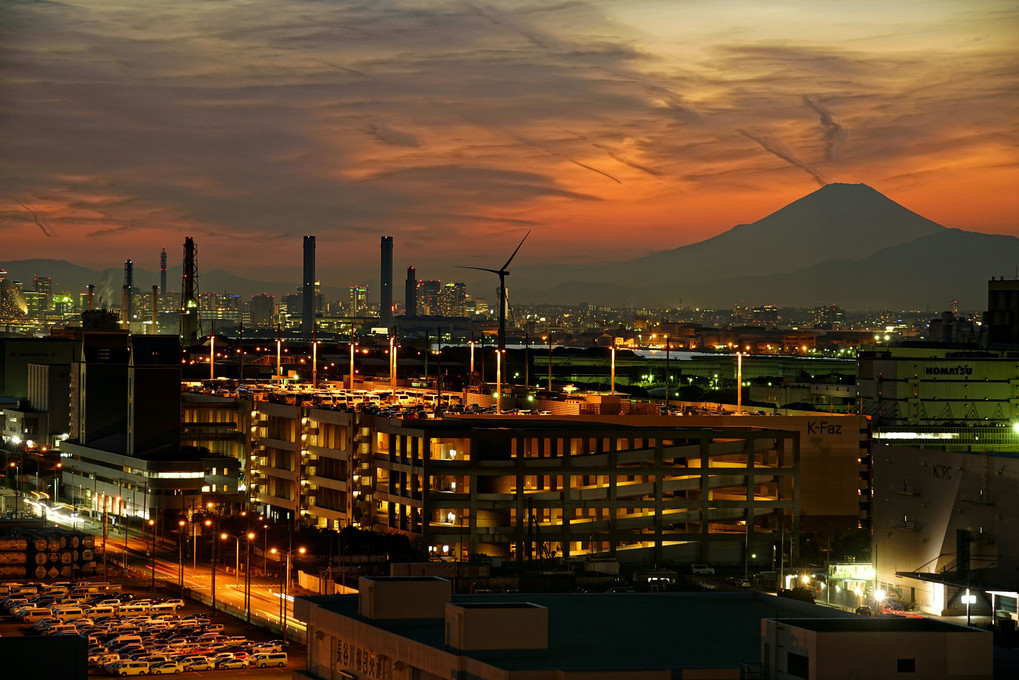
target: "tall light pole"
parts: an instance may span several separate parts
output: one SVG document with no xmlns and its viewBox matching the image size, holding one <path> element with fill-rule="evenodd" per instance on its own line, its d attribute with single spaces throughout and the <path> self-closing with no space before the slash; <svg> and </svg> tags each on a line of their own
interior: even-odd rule
<svg viewBox="0 0 1019 680">
<path fill-rule="evenodd" d="M 278 550 L 274 548 L 270 550 L 274 554 L 284 553 L 286 557 L 286 564 L 284 573 L 285 577 L 283 580 L 281 590 L 281 612 L 280 617 L 282 622 L 283 638 L 286 641 L 287 629 L 287 610 L 291 563 L 291 556 L 294 550 Z M 297 549 L 298 554 L 303 554 L 307 551 L 303 546 Z"/>
<path fill-rule="evenodd" d="M 151 574 L 150 589 L 155 589 L 155 563 L 156 561 L 154 543 L 155 545 L 155 520 L 149 518 L 148 523 L 151 532 L 150 539 Z"/>
<path fill-rule="evenodd" d="M 668 334 L 665 335 L 666 356 L 665 379 L 665 407 L 667 414 L 669 410 L 670 394 L 670 339 Z"/>
<path fill-rule="evenodd" d="M 214 520 L 210 519 L 206 519 L 204 523 L 208 527 L 212 527 L 213 529 L 212 551 L 211 558 L 211 592 L 212 608 L 215 613 L 216 609 L 216 573 L 217 569 L 216 554 L 216 546 Z M 197 542 L 195 548 L 197 553 Z"/>
<path fill-rule="evenodd" d="M 233 535 L 225 533 L 220 533 L 220 539 L 225 541 L 229 539 L 235 540 L 236 544 L 235 586 L 239 583 L 240 546 L 240 539 L 245 536 L 245 534 Z M 254 534 L 249 534 L 250 538 Z"/>
<path fill-rule="evenodd" d="M 354 358 L 356 347 L 352 337 L 350 342 L 349 351 L 350 351 L 349 362 L 349 384 L 348 389 L 352 391 L 354 388 Z"/>
<path fill-rule="evenodd" d="M 616 349 L 615 342 L 613 339 L 613 343 L 611 347 L 611 367 L 610 384 L 610 394 L 615 396 L 615 367 Z"/>
<path fill-rule="evenodd" d="M 178 533 L 179 561 L 178 568 L 178 577 L 180 594 L 183 599 L 184 589 L 184 577 L 183 554 L 183 549 L 184 535 L 186 524 L 185 520 L 182 519 L 178 521 L 179 528 Z"/>
<path fill-rule="evenodd" d="M 251 572 L 250 567 L 251 541 L 256 535 L 252 532 L 246 533 L 246 558 L 245 581 L 245 610 L 247 623 L 250 624 L 251 592 Z"/>
<path fill-rule="evenodd" d="M 497 404 L 497 413 L 502 414 L 501 407 L 502 379 L 501 375 L 502 361 L 502 354 L 503 350 L 497 349 L 496 352 L 496 359 L 497 377 L 496 381 L 497 385 L 496 400 Z"/>
</svg>

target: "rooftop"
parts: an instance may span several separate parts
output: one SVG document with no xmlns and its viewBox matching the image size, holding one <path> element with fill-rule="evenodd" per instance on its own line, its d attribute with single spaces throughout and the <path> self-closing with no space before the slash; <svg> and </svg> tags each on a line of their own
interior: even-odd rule
<svg viewBox="0 0 1019 680">
<path fill-rule="evenodd" d="M 813 615 L 845 621 L 861 620 L 856 615 L 758 593 L 651 593 L 561 594 L 516 593 L 498 594 L 453 595 L 452 604 L 470 607 L 501 607 L 540 606 L 548 608 L 548 650 L 463 651 L 464 655 L 505 670 L 539 670 L 632 669 L 635 658 L 643 669 L 727 668 L 759 663 L 761 619 L 785 617 L 808 622 Z M 444 619 L 385 621 L 359 619 L 368 624 L 440 650 L 445 650 Z M 358 619 L 357 595 L 308 597 L 304 599 L 327 610 L 352 619 Z"/>
<path fill-rule="evenodd" d="M 925 618 L 909 618 L 898 616 L 888 616 L 886 617 L 818 618 L 781 618 L 775 619 L 777 623 L 817 632 L 864 633 L 885 632 L 892 633 L 911 632 L 981 633 L 980 630 L 957 625 L 938 620 Z"/>
</svg>

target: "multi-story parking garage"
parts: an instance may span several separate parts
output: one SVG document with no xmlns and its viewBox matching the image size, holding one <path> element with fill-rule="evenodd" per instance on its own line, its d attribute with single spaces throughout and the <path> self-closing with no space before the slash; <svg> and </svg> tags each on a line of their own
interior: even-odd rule
<svg viewBox="0 0 1019 680">
<path fill-rule="evenodd" d="M 401 533 L 439 556 L 478 554 L 514 559 L 552 555 L 569 556 L 599 554 L 642 560 L 676 559 L 740 562 L 749 554 L 770 565 L 785 540 L 787 553 L 794 552 L 799 525 L 799 433 L 761 428 L 697 428 L 544 417 L 449 417 L 439 420 L 414 420 L 294 404 L 244 401 L 237 409 L 250 410 L 250 452 L 246 474 L 250 501 L 269 515 L 324 527 L 357 526 Z"/>
</svg>

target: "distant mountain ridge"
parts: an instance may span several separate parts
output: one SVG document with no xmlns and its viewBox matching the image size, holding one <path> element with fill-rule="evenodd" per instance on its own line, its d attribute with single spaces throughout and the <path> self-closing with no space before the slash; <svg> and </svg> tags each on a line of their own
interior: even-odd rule
<svg viewBox="0 0 1019 680">
<path fill-rule="evenodd" d="M 681 305 L 730 306 L 739 302 L 805 307 L 823 304 L 838 304 L 852 308 L 945 309 L 950 300 L 959 300 L 964 309 L 984 309 L 989 277 L 1012 273 L 1019 258 L 1019 239 L 1012 236 L 990 235 L 944 227 L 907 209 L 865 184 L 830 184 L 753 223 L 736 226 L 716 236 L 697 243 L 627 261 L 596 266 L 514 271 L 515 279 L 528 283 L 511 291 L 515 303 L 573 303 L 583 301 L 614 305 L 626 304 L 674 307 Z M 548 287 L 537 287 L 538 279 Z"/>
<path fill-rule="evenodd" d="M 618 306 L 729 306 L 738 303 L 807 307 L 830 303 L 857 309 L 946 309 L 950 300 L 958 300 L 962 309 L 983 310 L 987 301 L 987 280 L 993 276 L 1014 276 L 1019 259 L 1019 239 L 1013 236 L 985 234 L 944 227 L 906 208 L 865 184 L 829 184 L 753 223 L 739 225 L 706 240 L 627 261 L 590 266 L 516 266 L 507 284 L 512 304 L 574 304 L 582 302 Z M 0 265 L 29 288 L 34 274 L 52 276 L 54 290 L 83 291 L 88 283 L 95 284 L 100 295 L 118 302 L 123 279 L 122 269 L 112 268 L 99 272 L 59 260 L 23 260 Z M 296 291 L 299 281 L 276 283 L 244 278 L 215 269 L 200 274 L 201 290 L 237 293 L 247 297 L 264 291 L 279 296 Z M 158 273 L 135 269 L 135 286 L 144 289 L 158 282 Z M 181 266 L 167 272 L 170 289 L 179 290 Z M 346 288 L 322 287 L 327 296 L 347 296 Z M 631 230 L 632 238 L 640 238 L 639 230 Z"/>
</svg>

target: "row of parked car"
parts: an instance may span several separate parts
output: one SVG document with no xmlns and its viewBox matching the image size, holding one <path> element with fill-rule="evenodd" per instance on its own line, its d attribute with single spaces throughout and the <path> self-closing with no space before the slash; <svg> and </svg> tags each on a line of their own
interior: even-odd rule
<svg viewBox="0 0 1019 680">
<path fill-rule="evenodd" d="M 217 625 L 210 624 L 207 619 L 184 619 L 171 630 L 150 632 L 147 626 L 134 635 L 127 637 L 121 636 L 102 640 L 89 650 L 89 664 L 104 669 L 109 675 L 122 676 L 178 674 L 183 672 L 246 668 L 283 668 L 288 662 L 284 641 L 256 642 L 241 636 L 226 636 L 221 629 L 209 630 Z M 196 625 L 188 625 L 192 620 Z"/>
<path fill-rule="evenodd" d="M 227 637 L 222 624 L 212 623 L 206 614 L 177 615 L 178 610 L 186 604 L 180 599 L 140 600 L 132 594 L 120 592 L 104 585 L 74 586 L 68 584 L 0 584 L 5 594 L 0 601 L 0 606 L 17 618 L 31 624 L 38 635 L 78 635 L 87 637 L 89 644 L 89 663 L 115 676 L 156 675 L 253 666 L 262 668 L 283 667 L 288 663 L 284 641 L 256 642 L 241 636 Z"/>
</svg>

